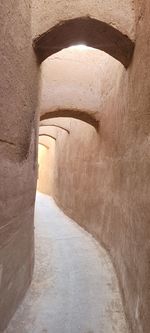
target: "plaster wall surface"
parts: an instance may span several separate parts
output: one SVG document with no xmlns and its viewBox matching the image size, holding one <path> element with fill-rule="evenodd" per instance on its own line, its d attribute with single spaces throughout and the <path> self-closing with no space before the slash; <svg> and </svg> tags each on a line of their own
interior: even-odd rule
<svg viewBox="0 0 150 333">
<path fill-rule="evenodd" d="M 48 119 L 40 121 L 40 126 L 43 127 L 47 126 L 51 125 L 50 126 L 54 125 L 54 127 L 57 126 L 55 127 L 59 126 L 57 127 L 62 127 L 67 131 L 68 131 L 69 134 L 70 130 L 70 118 L 59 117 L 57 118 Z"/>
<path fill-rule="evenodd" d="M 150 276 L 149 264 L 150 246 L 150 228 L 149 224 L 150 208 L 149 202 L 150 192 L 150 154 L 149 119 L 150 115 L 149 111 L 150 105 L 149 93 L 150 89 L 149 71 L 150 65 L 150 28 L 149 23 L 150 5 L 148 1 L 136 1 L 136 45 L 132 62 L 127 71 L 121 66 L 116 72 L 116 82 L 113 90 L 108 92 L 109 98 L 101 105 L 100 124 L 99 133 L 89 126 L 76 120 L 71 120 L 70 136 L 63 146 L 62 141 L 60 150 L 58 141 L 56 154 L 57 166 L 55 176 L 55 199 L 65 212 L 77 221 L 96 237 L 108 250 L 116 267 L 126 311 L 132 331 L 136 333 L 149 333 L 150 323 L 149 311 L 150 307 L 150 290 L 149 286 Z M 109 72 L 110 78 L 113 72 L 113 67 Z"/>
<path fill-rule="evenodd" d="M 50 112 L 60 110 L 69 110 L 84 111 L 91 115 L 98 120 L 100 119 L 100 113 L 102 104 L 105 104 L 105 100 L 108 99 L 110 94 L 114 88 L 116 81 L 116 71 L 123 67 L 119 62 L 104 52 L 91 48 L 84 49 L 71 47 L 63 50 L 46 59 L 41 66 L 41 87 L 40 110 L 41 116 L 48 114 Z M 109 80 L 110 74 L 111 70 L 111 80 Z"/>
<path fill-rule="evenodd" d="M 51 195 L 53 194 L 53 176 L 55 159 L 55 140 L 51 139 L 48 139 L 47 148 L 41 144 L 39 144 L 38 161 L 39 166 L 38 177 L 37 189 L 41 192 L 46 194 Z"/>
<path fill-rule="evenodd" d="M 39 129 L 39 136 L 44 135 L 46 135 L 53 136 L 56 140 L 57 136 L 57 135 L 59 131 L 60 130 L 56 127 L 44 127 L 40 126 Z"/>
<path fill-rule="evenodd" d="M 134 0 L 104 0 L 106 1 L 100 0 L 80 0 L 76 1 L 72 0 L 67 0 L 63 1 L 57 0 L 40 0 L 32 0 L 32 26 L 33 38 L 40 35 L 54 26 L 64 20 L 71 19 L 78 17 L 83 17 L 89 16 L 96 19 L 103 21 L 118 29 L 123 33 L 127 35 L 133 40 L 135 36 L 135 27 L 134 23 L 135 19 L 134 8 Z"/>
<path fill-rule="evenodd" d="M 36 112 L 38 75 L 37 74 L 37 67 L 32 48 L 31 31 L 31 2 L 21 0 L 9 1 L 0 2 L 0 37 L 1 41 L 0 50 L 0 70 L 1 74 L 0 83 L 0 185 L 0 333 L 5 328 L 9 320 L 15 311 L 19 303 L 28 287 L 31 280 L 33 267 L 34 255 L 33 222 L 34 204 L 34 200 L 36 184 L 36 145 L 35 138 L 37 130 L 37 119 Z"/>
<path fill-rule="evenodd" d="M 1 99 L 0 109 L 1 113 L 0 132 L 1 152 L 10 159 L 25 159 L 27 156 L 31 140 L 32 126 L 36 108 L 35 108 L 37 97 L 37 90 L 36 88 L 38 84 L 37 67 L 34 53 L 32 48 L 31 25 L 31 1 L 17 0 L 16 2 L 8 1 L 0 4 L 0 34 L 2 42 L 0 47 L 1 67 L 0 95 Z"/>
</svg>

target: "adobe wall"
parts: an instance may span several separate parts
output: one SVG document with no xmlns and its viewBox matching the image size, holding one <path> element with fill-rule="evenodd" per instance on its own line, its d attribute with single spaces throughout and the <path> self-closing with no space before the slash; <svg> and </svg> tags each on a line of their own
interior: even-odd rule
<svg viewBox="0 0 150 333">
<path fill-rule="evenodd" d="M 134 22 L 135 18 L 134 11 L 134 0 L 104 0 L 77 0 L 79 1 L 69 0 L 62 1 L 58 0 L 32 0 L 32 28 L 33 38 L 40 35 L 48 30 L 52 27 L 64 20 L 73 19 L 79 17 L 87 17 L 87 16 L 103 21 L 120 30 L 123 34 L 128 35 L 133 40 L 135 36 L 135 29 Z"/>
<path fill-rule="evenodd" d="M 149 95 L 150 87 L 149 76 L 150 60 L 149 25 L 150 7 L 149 0 L 136 0 L 137 28 L 136 46 L 133 61 L 127 72 L 121 66 L 116 77 L 116 91 L 106 99 L 101 116 L 101 124 L 99 136 L 92 127 L 84 124 L 82 128 L 77 128 L 75 121 L 72 121 L 73 133 L 69 140 L 64 134 L 60 134 L 58 140 L 64 140 L 64 155 L 60 150 L 56 157 L 59 161 L 55 180 L 57 185 L 55 197 L 60 205 L 74 218 L 92 233 L 101 241 L 110 252 L 117 270 L 126 306 L 126 310 L 133 328 L 133 332 L 149 333 L 150 322 L 149 315 L 150 304 L 149 285 L 150 278 L 149 265 L 149 254 L 150 250 L 149 239 L 149 180 L 150 176 L 149 153 Z M 32 10 L 32 37 L 31 34 L 31 1 L 16 0 L 0 3 L 0 10 L 1 59 L 0 68 L 1 72 L 0 89 L 1 98 L 0 109 L 0 153 L 1 157 L 0 170 L 0 309 L 1 316 L 0 325 L 0 331 L 2 331 L 15 311 L 31 280 L 32 275 L 34 254 L 33 247 L 33 216 L 37 166 L 36 161 L 37 144 L 35 139 L 37 130 L 37 117 L 36 112 L 38 78 L 36 61 L 32 49 L 32 38 L 42 33 L 64 19 L 89 15 L 111 24 L 134 39 L 134 12 L 131 0 L 125 1 L 108 1 L 99 1 L 91 2 L 79 1 L 77 7 L 74 1 L 50 1 L 40 1 L 34 0 Z M 67 194 L 72 192 L 71 201 Z M 65 177 L 59 177 L 63 173 Z"/>
<path fill-rule="evenodd" d="M 68 214 L 95 236 L 108 250 L 115 265 L 121 289 L 127 315 L 133 332 L 137 333 L 149 333 L 150 323 L 150 290 L 149 286 L 150 276 L 149 262 L 150 250 L 150 227 L 149 223 L 150 209 L 149 199 L 150 195 L 150 139 L 149 135 L 150 101 L 149 95 L 150 89 L 150 45 L 149 41 L 150 31 L 149 21 L 150 13 L 150 0 L 136 1 L 137 29 L 136 45 L 132 63 L 127 71 L 123 67 L 119 67 L 116 73 L 116 81 L 115 88 L 101 107 L 100 126 L 100 132 L 96 133 L 95 129 L 76 120 L 71 120 L 71 135 L 66 141 L 57 146 L 57 159 L 58 167 L 55 174 L 55 198 L 57 202 L 63 209 Z M 110 80 L 112 74 L 110 71 Z"/>
<path fill-rule="evenodd" d="M 110 93 L 114 88 L 116 80 L 116 72 L 122 67 L 119 62 L 104 52 L 91 48 L 83 49 L 77 48 L 67 48 L 53 55 L 45 60 L 41 65 L 41 88 L 40 103 L 39 107 L 41 116 L 45 116 L 49 117 L 50 113 L 54 111 L 69 110 L 69 114 L 74 110 L 78 112 L 81 111 L 87 113 L 97 120 L 100 120 L 101 109 L 101 105 L 104 104 Z M 111 80 L 109 80 L 110 76 L 111 71 Z"/>
<path fill-rule="evenodd" d="M 53 194 L 53 177 L 55 158 L 55 140 L 47 138 L 49 139 L 47 140 L 45 140 L 47 147 L 41 144 L 39 144 L 38 162 L 39 166 L 38 176 L 37 189 L 38 191 L 46 194 L 52 196 Z"/>
<path fill-rule="evenodd" d="M 36 112 L 38 78 L 36 60 L 32 50 L 31 27 L 31 1 L 16 0 L 14 1 L 2 1 L 0 4 L 0 37 L 1 41 L 0 52 L 0 71 L 1 75 L 0 84 L 0 186 L 0 333 L 5 328 L 9 320 L 15 311 L 19 303 L 28 287 L 32 277 L 34 254 L 33 219 L 36 182 L 36 153 L 37 149 L 35 139 L 37 128 L 37 117 Z"/>
</svg>

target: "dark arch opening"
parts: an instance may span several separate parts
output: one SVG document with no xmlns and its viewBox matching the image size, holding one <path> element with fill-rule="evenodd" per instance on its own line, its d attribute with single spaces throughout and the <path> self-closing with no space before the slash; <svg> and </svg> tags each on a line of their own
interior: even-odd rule
<svg viewBox="0 0 150 333">
<path fill-rule="evenodd" d="M 70 131 L 62 126 L 53 124 L 40 124 L 40 127 L 55 127 L 61 129 L 65 131 L 69 134 L 70 134 Z"/>
<path fill-rule="evenodd" d="M 53 54 L 59 51 L 72 45 L 79 44 L 86 44 L 86 45 L 103 51 L 107 53 L 119 61 L 127 68 L 129 65 L 133 54 L 134 48 L 134 42 L 126 35 L 125 35 L 110 25 L 104 22 L 88 17 L 82 17 L 63 21 L 61 22 L 49 30 L 38 37 L 34 39 L 33 44 L 34 49 L 37 55 L 38 59 L 40 63 Z"/>
<path fill-rule="evenodd" d="M 98 131 L 99 127 L 99 122 L 89 114 L 85 112 L 81 111 L 71 110 L 56 110 L 58 111 L 54 111 L 46 113 L 40 117 L 40 120 L 51 119 L 51 118 L 66 117 L 78 119 L 87 123 L 91 125 Z"/>
<path fill-rule="evenodd" d="M 49 134 L 43 133 L 38 135 L 40 136 L 38 137 L 42 136 L 46 136 L 51 138 L 55 140 L 56 142 L 56 137 L 53 136 Z"/>
</svg>

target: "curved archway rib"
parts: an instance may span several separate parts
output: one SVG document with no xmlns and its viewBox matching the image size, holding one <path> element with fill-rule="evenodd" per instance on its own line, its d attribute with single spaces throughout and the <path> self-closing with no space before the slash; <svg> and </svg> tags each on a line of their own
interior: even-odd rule
<svg viewBox="0 0 150 333">
<path fill-rule="evenodd" d="M 97 130 L 99 129 L 99 122 L 89 114 L 85 112 L 81 111 L 71 110 L 55 110 L 57 111 L 53 111 L 46 113 L 40 117 L 40 120 L 44 120 L 46 119 L 62 117 L 73 118 L 78 119 L 87 123 L 91 125 Z"/>
<path fill-rule="evenodd" d="M 39 142 L 39 146 L 40 145 L 46 148 L 46 149 L 50 149 L 49 148 L 46 144 Z"/>
<path fill-rule="evenodd" d="M 79 17 L 81 18 L 72 19 L 65 21 L 61 22 L 43 34 L 38 37 L 34 39 L 33 44 L 34 49 L 36 53 L 40 63 L 48 57 L 53 54 L 59 51 L 72 45 L 79 44 L 86 44 L 86 45 L 103 51 L 107 53 L 119 61 L 127 68 L 129 65 L 133 54 L 134 48 L 134 42 L 126 35 L 121 32 L 110 25 L 104 22 L 88 17 Z"/>
<path fill-rule="evenodd" d="M 70 134 L 70 131 L 62 126 L 53 124 L 48 124 L 50 125 L 46 124 L 41 124 L 40 127 L 55 127 L 61 129 L 65 131 L 69 134 Z"/>
<path fill-rule="evenodd" d="M 49 134 L 43 133 L 39 134 L 39 137 L 44 136 L 54 139 L 56 142 L 56 137 L 53 136 Z"/>
</svg>

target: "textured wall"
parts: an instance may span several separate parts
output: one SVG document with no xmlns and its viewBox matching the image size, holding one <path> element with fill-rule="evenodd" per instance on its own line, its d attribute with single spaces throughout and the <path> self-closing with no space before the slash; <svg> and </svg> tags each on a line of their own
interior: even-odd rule
<svg viewBox="0 0 150 333">
<path fill-rule="evenodd" d="M 150 5 L 149 0 L 135 0 L 137 20 L 136 46 L 132 63 L 127 72 L 119 63 L 115 74 L 116 82 L 112 90 L 108 92 L 100 105 L 101 112 L 100 119 L 101 127 L 98 135 L 93 127 L 83 124 L 78 125 L 72 120 L 72 136 L 68 136 L 62 132 L 58 135 L 58 142 L 64 143 L 64 147 L 57 151 L 56 159 L 57 167 L 55 176 L 56 188 L 55 196 L 60 205 L 73 217 L 99 239 L 110 252 L 117 270 L 128 315 L 134 332 L 143 333 L 149 333 L 150 321 L 149 317 L 150 301 L 149 289 L 150 273 L 149 266 L 150 240 L 149 216 L 150 212 L 149 197 L 150 166 L 149 157 L 150 145 L 149 132 L 149 112 L 150 102 L 149 98 L 150 84 L 149 78 L 150 58 L 150 31 L 149 27 Z M 0 312 L 0 331 L 3 330 L 25 292 L 31 279 L 33 266 L 33 219 L 34 197 L 36 178 L 36 148 L 35 137 L 37 129 L 37 121 L 35 113 L 37 98 L 37 68 L 31 45 L 31 4 L 29 0 L 4 1 L 0 5 L 0 31 L 1 41 L 0 54 L 1 60 L 0 67 L 1 71 L 0 90 L 0 152 L 1 156 L 0 171 Z M 133 1 L 78 1 L 78 7 L 76 1 L 40 1 L 34 0 L 32 10 L 32 36 L 34 37 L 44 32 L 60 21 L 65 19 L 88 15 L 106 22 L 134 39 L 134 20 Z M 106 73 L 104 87 L 113 78 L 115 67 L 109 69 Z"/>
<path fill-rule="evenodd" d="M 31 5 L 30 1 L 16 0 L 14 1 L 2 1 L 0 4 L 0 37 L 1 41 L 0 50 L 0 70 L 1 74 L 0 83 L 0 175 L 0 332 L 4 329 L 24 294 L 31 280 L 32 275 L 34 254 L 33 224 L 34 200 L 36 181 L 36 148 L 35 139 L 37 123 L 35 112 L 37 99 L 37 83 L 38 83 L 36 62 L 32 50 L 31 27 Z"/>
<path fill-rule="evenodd" d="M 150 209 L 149 199 L 150 195 L 150 139 L 149 134 L 150 124 L 150 100 L 149 96 L 150 86 L 150 37 L 149 17 L 150 13 L 150 2 L 144 1 L 136 1 L 137 29 L 136 46 L 132 63 L 127 71 L 120 67 L 116 73 L 116 80 L 115 89 L 110 93 L 109 97 L 101 107 L 100 124 L 100 130 L 99 134 L 91 127 L 78 121 L 72 120 L 70 137 L 63 144 L 58 142 L 56 156 L 58 165 L 55 176 L 56 188 L 55 197 L 59 205 L 71 216 L 95 236 L 109 251 L 113 260 L 119 279 L 126 310 L 133 332 L 137 333 L 149 333 L 150 323 L 149 313 L 150 309 L 150 290 L 149 286 L 150 276 L 149 262 L 150 250 L 150 227 L 149 223 Z M 112 74 L 110 70 L 110 79 Z"/>
<path fill-rule="evenodd" d="M 54 139 L 44 138 L 47 140 L 45 140 L 47 147 L 46 147 L 41 144 L 39 144 L 38 163 L 39 164 L 38 179 L 37 187 L 38 191 L 39 191 L 46 194 L 51 195 L 53 194 L 53 177 L 55 158 L 55 141 Z"/>
<path fill-rule="evenodd" d="M 116 60 L 105 53 L 95 49 L 91 48 L 84 49 L 80 48 L 68 48 L 46 59 L 41 66 L 41 87 L 40 110 L 41 115 L 45 115 L 51 111 L 60 110 L 69 110 L 84 111 L 90 114 L 94 117 L 98 119 L 100 118 L 100 105 L 102 105 L 108 97 L 108 93 L 112 90 L 116 81 L 116 71 L 122 67 Z M 114 69 L 114 75 L 113 73 L 110 81 L 109 79 L 111 69 L 112 72 L 112 66 Z"/>
<path fill-rule="evenodd" d="M 104 0 L 67 0 L 63 1 L 57 0 L 32 0 L 32 21 L 33 37 L 37 36 L 48 30 L 53 26 L 63 20 L 70 19 L 78 17 L 87 16 L 103 21 L 115 27 L 125 34 L 134 39 L 134 4 L 133 0 Z"/>
</svg>

